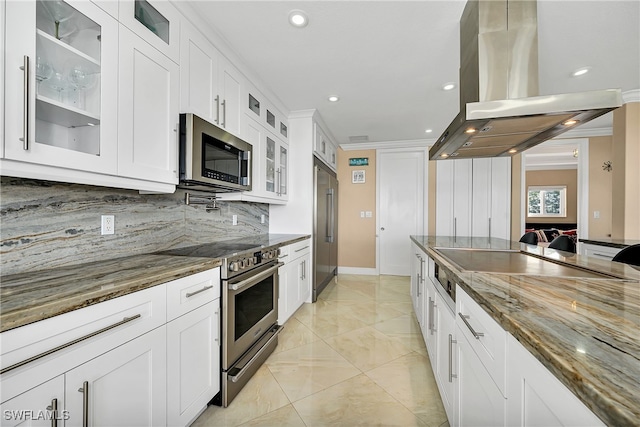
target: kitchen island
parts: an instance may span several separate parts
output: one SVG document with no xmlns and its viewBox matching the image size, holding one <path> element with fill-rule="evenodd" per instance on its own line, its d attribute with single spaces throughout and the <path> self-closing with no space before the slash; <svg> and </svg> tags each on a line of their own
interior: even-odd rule
<svg viewBox="0 0 640 427">
<path fill-rule="evenodd" d="M 477 303 L 496 322 L 510 334 L 598 417 L 607 425 L 637 425 L 640 416 L 640 272 L 631 266 L 603 261 L 564 252 L 497 239 L 436 237 L 430 236 L 411 236 L 411 240 L 427 255 L 452 273 L 457 285 Z M 516 251 L 534 257 L 533 263 L 554 263 L 560 268 L 575 268 L 576 274 L 548 275 L 542 271 L 532 274 L 510 270 L 510 265 L 499 266 L 489 265 L 485 268 L 465 269 L 445 255 L 450 248 L 483 251 Z"/>
</svg>

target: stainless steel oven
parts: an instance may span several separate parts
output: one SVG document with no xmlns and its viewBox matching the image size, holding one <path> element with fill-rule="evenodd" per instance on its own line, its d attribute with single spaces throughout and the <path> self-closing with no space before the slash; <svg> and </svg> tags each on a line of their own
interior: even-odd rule
<svg viewBox="0 0 640 427">
<path fill-rule="evenodd" d="M 278 311 L 278 270 L 282 263 L 277 262 L 277 249 L 268 249 L 250 254 L 241 254 L 226 259 L 223 264 L 222 275 L 222 333 L 223 341 L 221 358 L 222 374 L 222 382 L 221 405 L 226 407 L 240 391 L 275 348 L 277 344 L 277 337 L 282 328 L 277 325 Z"/>
</svg>

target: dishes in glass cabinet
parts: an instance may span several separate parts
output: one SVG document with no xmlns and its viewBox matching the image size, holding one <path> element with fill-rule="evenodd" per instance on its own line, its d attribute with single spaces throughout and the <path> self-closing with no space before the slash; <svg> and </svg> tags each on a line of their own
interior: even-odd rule
<svg viewBox="0 0 640 427">
<path fill-rule="evenodd" d="M 77 91 L 77 106 L 81 109 L 86 109 L 86 90 L 92 87 L 96 83 L 97 77 L 95 73 L 80 65 L 76 65 L 69 70 L 68 75 L 68 81 Z"/>
<path fill-rule="evenodd" d="M 40 3 L 48 13 L 53 21 L 54 25 L 54 37 L 59 40 L 73 34 L 77 29 L 75 25 L 70 19 L 74 13 L 74 9 L 61 0 L 47 0 L 45 1 L 41 0 Z"/>
<path fill-rule="evenodd" d="M 57 100 L 63 103 L 63 97 L 62 92 L 68 89 L 68 82 L 64 74 L 59 72 L 54 72 L 48 82 L 48 86 L 49 86 L 57 92 L 58 96 Z"/>
<path fill-rule="evenodd" d="M 52 76 L 54 71 L 52 66 L 49 63 L 45 62 L 43 58 L 37 57 L 36 61 L 35 72 L 37 83 L 37 90 L 39 93 L 41 82 L 48 79 Z"/>
</svg>

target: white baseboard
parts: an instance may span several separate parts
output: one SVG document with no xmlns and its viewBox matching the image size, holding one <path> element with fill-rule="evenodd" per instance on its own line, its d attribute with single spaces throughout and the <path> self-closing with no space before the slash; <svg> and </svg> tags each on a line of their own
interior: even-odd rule
<svg viewBox="0 0 640 427">
<path fill-rule="evenodd" d="M 340 267 L 339 265 L 338 270 L 338 274 L 344 274 L 367 275 L 378 275 L 378 270 L 375 268 L 370 268 L 348 267 Z"/>
</svg>

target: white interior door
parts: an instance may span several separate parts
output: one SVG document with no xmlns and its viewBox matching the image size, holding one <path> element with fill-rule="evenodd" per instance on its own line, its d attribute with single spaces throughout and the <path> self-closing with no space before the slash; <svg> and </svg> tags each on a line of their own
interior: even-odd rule
<svg viewBox="0 0 640 427">
<path fill-rule="evenodd" d="M 426 150 L 415 149 L 411 151 L 378 150 L 377 159 L 378 217 L 378 258 L 379 274 L 411 276 L 411 246 L 409 236 L 424 234 L 426 219 L 424 206 L 427 171 Z"/>
</svg>

